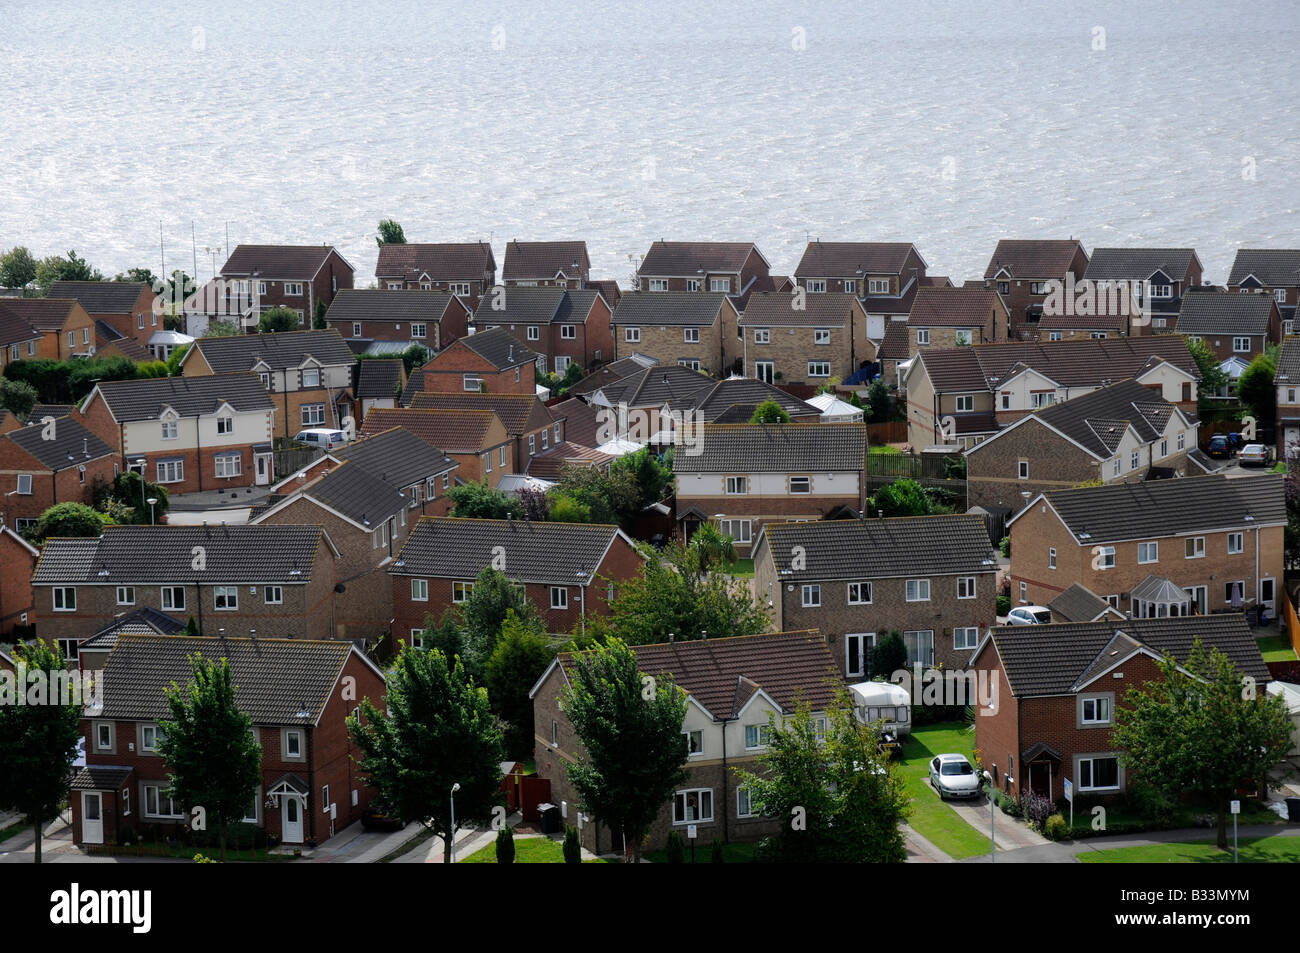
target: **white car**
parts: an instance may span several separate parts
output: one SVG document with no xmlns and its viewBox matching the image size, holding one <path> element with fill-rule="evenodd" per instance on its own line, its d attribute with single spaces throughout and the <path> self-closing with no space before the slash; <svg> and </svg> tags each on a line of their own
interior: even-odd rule
<svg viewBox="0 0 1300 953">
<path fill-rule="evenodd" d="M 346 432 L 342 430 L 319 428 L 312 428 L 300 431 L 293 437 L 294 441 L 311 445 L 326 451 L 342 446 L 350 441 Z"/>
<path fill-rule="evenodd" d="M 978 797 L 981 791 L 980 780 L 969 760 L 963 755 L 955 753 L 939 754 L 931 760 L 929 767 L 929 781 L 943 800 L 946 796 L 959 797 Z"/>
<path fill-rule="evenodd" d="M 1267 466 L 1273 462 L 1272 448 L 1263 444 L 1254 443 L 1246 445 L 1239 453 L 1238 460 L 1240 466 Z"/>
<path fill-rule="evenodd" d="M 1051 623 L 1051 613 L 1047 607 L 1034 605 L 1014 607 L 1008 614 L 1006 625 L 1043 625 Z"/>
</svg>

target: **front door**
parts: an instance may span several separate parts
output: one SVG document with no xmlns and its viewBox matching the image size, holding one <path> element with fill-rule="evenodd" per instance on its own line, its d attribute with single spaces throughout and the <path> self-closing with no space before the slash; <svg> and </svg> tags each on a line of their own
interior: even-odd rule
<svg viewBox="0 0 1300 953">
<path fill-rule="evenodd" d="M 286 794 L 282 796 L 281 810 L 282 814 L 282 840 L 286 843 L 303 843 L 303 829 L 302 802 L 298 797 Z"/>
<path fill-rule="evenodd" d="M 774 383 L 774 362 L 770 361 L 755 361 L 755 378 L 770 385 Z"/>
<path fill-rule="evenodd" d="M 1260 594 L 1259 598 L 1260 604 L 1267 608 L 1269 617 L 1273 617 L 1275 610 L 1275 580 L 1271 578 L 1264 578 L 1260 580 Z"/>
<path fill-rule="evenodd" d="M 271 471 L 271 456 L 268 454 L 255 454 L 255 485 L 268 485 L 270 481 Z"/>
<path fill-rule="evenodd" d="M 83 791 L 82 796 L 82 842 L 88 844 L 103 844 L 102 792 L 93 791 Z"/>
</svg>

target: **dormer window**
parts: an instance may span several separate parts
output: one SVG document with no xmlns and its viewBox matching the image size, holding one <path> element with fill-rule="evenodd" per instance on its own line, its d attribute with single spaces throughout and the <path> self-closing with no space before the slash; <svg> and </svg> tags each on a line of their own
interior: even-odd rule
<svg viewBox="0 0 1300 953">
<path fill-rule="evenodd" d="M 321 383 L 320 368 L 304 368 L 301 373 L 302 379 L 302 387 L 307 388 L 312 388 L 319 387 Z"/>
<path fill-rule="evenodd" d="M 161 439 L 166 440 L 173 440 L 178 439 L 178 423 L 175 419 L 169 420 L 165 419 L 161 421 Z"/>
</svg>

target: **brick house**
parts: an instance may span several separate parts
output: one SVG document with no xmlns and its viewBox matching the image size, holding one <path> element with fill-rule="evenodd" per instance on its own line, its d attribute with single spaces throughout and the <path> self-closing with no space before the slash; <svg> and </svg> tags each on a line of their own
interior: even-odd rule
<svg viewBox="0 0 1300 953">
<path fill-rule="evenodd" d="M 45 335 L 33 327 L 25 318 L 6 307 L 5 302 L 11 299 L 0 299 L 0 372 L 10 363 L 21 360 L 29 360 L 38 356 Z"/>
<path fill-rule="evenodd" d="M 144 607 L 179 616 L 194 615 L 201 633 L 299 638 L 329 638 L 333 630 L 338 551 L 320 525 L 203 525 L 197 526 L 169 525 L 108 525 L 100 538 L 52 538 L 47 540 L 32 578 L 39 636 L 58 640 L 68 658 L 76 658 L 79 642 L 100 631 L 120 613 Z"/>
<path fill-rule="evenodd" d="M 70 415 L 43 423 L 37 419 L 29 426 L 0 435 L 0 486 L 11 486 L 0 501 L 0 520 L 20 531 L 35 525 L 44 511 L 57 503 L 76 502 L 93 505 L 93 490 L 97 481 L 110 482 L 118 473 L 117 459 L 112 448 Z"/>
<path fill-rule="evenodd" d="M 814 632 L 792 632 L 633 646 L 640 671 L 664 682 L 671 680 L 687 693 L 687 712 L 681 729 L 688 754 L 686 782 L 665 805 L 647 832 L 648 850 L 662 848 L 671 830 L 685 838 L 688 824 L 696 826 L 700 847 L 714 842 L 752 841 L 775 833 L 782 821 L 757 816 L 746 789 L 739 788 L 733 767 L 758 772 L 771 714 L 779 727 L 804 702 L 821 722 L 844 686 L 825 642 Z M 568 779 L 566 765 L 585 758 L 586 752 L 561 706 L 576 660 L 572 652 L 558 655 L 531 690 L 534 706 L 536 774 L 550 781 L 550 801 L 560 805 L 564 823 L 577 827 L 580 798 Z M 622 850 L 619 834 L 597 817 L 581 825 L 582 846 L 596 853 Z"/>
<path fill-rule="evenodd" d="M 597 290 L 570 290 L 564 287 L 494 286 L 481 300 L 473 318 L 475 328 L 480 332 L 495 328 L 506 329 L 518 340 L 536 352 L 539 371 L 564 374 L 572 362 L 586 369 L 599 362 L 612 359 L 615 350 L 611 327 L 612 308 Z"/>
<path fill-rule="evenodd" d="M 367 438 L 397 427 L 407 430 L 452 459 L 459 466 L 454 477 L 444 473 L 436 490 L 441 496 L 454 484 L 486 481 L 493 489 L 499 485 L 503 476 L 513 472 L 513 441 L 498 416 L 490 410 L 426 409 L 397 408 L 370 410 L 358 433 L 360 437 Z"/>
<path fill-rule="evenodd" d="M 347 418 L 353 415 L 352 375 L 356 357 L 336 330 L 328 329 L 203 339 L 196 341 L 181 361 L 182 376 L 188 379 L 247 371 L 256 374 L 275 405 L 274 437 L 290 438 L 303 429 L 317 427 L 347 429 Z"/>
<path fill-rule="evenodd" d="M 1294 322 L 1297 303 L 1300 302 L 1300 249 L 1238 249 L 1227 282 L 1228 287 L 1240 293 L 1259 293 L 1273 298 L 1278 306 L 1281 320 L 1287 328 L 1285 333 L 1290 334 L 1295 329 L 1286 322 Z"/>
<path fill-rule="evenodd" d="M 795 282 L 810 292 L 849 293 L 861 298 L 902 297 L 910 284 L 915 288 L 926 276 L 927 264 L 911 242 L 823 242 L 819 240 L 808 243 L 794 274 Z"/>
<path fill-rule="evenodd" d="M 1229 479 L 1220 475 L 1051 491 L 1038 495 L 1010 521 L 1012 599 L 1044 605 L 1077 582 L 1103 597 L 1113 607 L 1131 616 L 1200 614 L 1262 604 L 1274 615 L 1284 566 L 1285 501 L 1280 474 Z"/>
<path fill-rule="evenodd" d="M 612 385 L 658 364 L 655 358 L 634 352 L 626 357 L 602 365 L 589 373 L 569 388 L 567 392 L 569 396 L 587 399 L 603 386 Z"/>
<path fill-rule="evenodd" d="M 1300 337 L 1288 336 L 1283 340 L 1277 362 L 1275 381 L 1277 391 L 1277 460 L 1287 460 L 1294 454 L 1292 448 L 1300 444 Z"/>
<path fill-rule="evenodd" d="M 1085 273 L 1089 263 L 1089 257 L 1079 240 L 1004 240 L 999 241 L 983 276 L 985 286 L 1001 295 L 1010 315 L 1011 326 L 1008 336 L 1009 340 L 1034 340 L 1037 335 L 1037 325 L 1053 281 L 1065 283 Z"/>
<path fill-rule="evenodd" d="M 1270 346 L 1281 342 L 1282 328 L 1278 304 L 1273 297 L 1260 294 L 1233 294 L 1206 290 L 1184 296 L 1175 329 L 1191 341 L 1204 340 L 1220 361 L 1236 356 L 1248 363 Z"/>
<path fill-rule="evenodd" d="M 89 357 L 95 353 L 95 320 L 75 298 L 5 298 L 0 306 L 19 318 L 41 335 L 34 357 L 63 362 L 72 357 Z"/>
<path fill-rule="evenodd" d="M 407 383 L 407 377 L 404 361 L 400 359 L 359 359 L 355 366 L 355 381 L 353 389 L 357 407 L 357 420 L 363 420 L 368 412 L 376 407 L 391 408 L 396 406 Z"/>
<path fill-rule="evenodd" d="M 413 640 L 418 649 L 429 615 L 436 623 L 445 611 L 466 600 L 480 571 L 496 567 L 521 586 L 550 633 L 568 633 L 581 626 L 586 615 L 606 615 L 621 583 L 637 576 L 645 562 L 632 540 L 614 525 L 423 517 L 417 522 L 395 560 L 386 569 L 392 579 L 393 631 L 395 643 Z"/>
<path fill-rule="evenodd" d="M 771 614 L 774 628 L 815 628 L 823 634 L 834 656 L 837 670 L 851 680 L 892 674 L 871 671 L 870 656 L 874 645 L 895 630 L 901 633 L 908 650 L 908 663 L 952 669 L 963 667 L 978 643 L 980 633 L 996 621 L 997 564 L 985 524 L 979 515 L 960 514 L 905 518 L 828 520 L 766 524 L 754 547 L 754 592 Z"/>
<path fill-rule="evenodd" d="M 523 242 L 515 240 L 507 244 L 502 271 L 503 285 L 515 287 L 555 286 L 577 290 L 586 288 L 590 277 L 590 262 L 585 241 L 557 241 Z"/>
<path fill-rule="evenodd" d="M 758 406 L 769 401 L 774 402 L 791 417 L 791 423 L 820 422 L 822 413 L 816 406 L 796 398 L 772 384 L 752 378 L 732 377 L 722 381 L 710 381 L 708 388 L 692 389 L 681 397 L 670 399 L 663 404 L 663 415 L 667 418 L 676 413 L 689 414 L 696 420 L 706 423 L 749 423 Z"/>
<path fill-rule="evenodd" d="M 162 327 L 161 307 L 155 307 L 157 295 L 148 282 L 95 281 L 56 281 L 51 285 L 49 297 L 77 300 L 93 320 L 103 322 L 125 337 L 132 338 L 141 348 L 147 348 L 151 336 Z"/>
<path fill-rule="evenodd" d="M 1037 330 L 1038 339 L 1051 342 L 1072 340 L 1117 338 L 1142 333 L 1140 319 L 1126 311 L 1116 309 L 1104 312 L 1084 315 L 1051 314 L 1050 309 L 1040 317 Z M 1170 317 L 1164 321 L 1173 321 Z"/>
<path fill-rule="evenodd" d="M 674 242 L 656 241 L 643 257 L 637 271 L 637 290 L 649 292 L 719 293 L 736 296 L 735 309 L 743 311 L 747 295 L 752 291 L 770 290 L 770 264 L 752 242 Z"/>
<path fill-rule="evenodd" d="M 73 841 L 80 846 L 120 843 L 127 829 L 142 840 L 173 836 L 189 819 L 184 807 L 168 798 L 169 766 L 156 752 L 160 722 L 170 717 L 164 690 L 173 683 L 186 686 L 192 678 L 188 655 L 227 659 L 237 691 L 237 706 L 252 719 L 255 738 L 261 747 L 261 783 L 249 793 L 248 823 L 255 824 L 284 844 L 318 844 L 360 818 L 377 792 L 361 782 L 354 759 L 358 756 L 345 721 L 365 697 L 382 710 L 387 692 L 383 674 L 349 642 L 122 634 L 104 664 L 102 705 L 86 710 L 83 726 L 87 740 L 86 765 L 73 776 L 71 798 Z"/>
<path fill-rule="evenodd" d="M 904 376 L 909 441 L 915 449 L 945 443 L 968 448 L 1029 413 L 1128 378 L 1157 390 L 1164 399 L 1179 406 L 1188 417 L 1195 417 L 1200 373 L 1185 341 L 1176 335 L 1051 342 L 1013 342 L 921 351 Z"/>
<path fill-rule="evenodd" d="M 385 244 L 380 246 L 376 267 L 376 278 L 382 290 L 428 290 L 445 292 L 465 299 L 472 310 L 479 298 L 495 283 L 496 265 L 490 244 L 483 242 L 465 243 L 423 243 Z"/>
<path fill-rule="evenodd" d="M 867 316 L 858 298 L 846 293 L 806 293 L 797 294 L 767 292 L 752 294 L 738 325 L 743 342 L 740 355 L 744 372 L 771 385 L 777 380 L 819 385 L 833 378 L 845 379 L 876 357 L 876 348 L 867 335 Z"/>
<path fill-rule="evenodd" d="M 612 318 L 615 357 L 625 357 L 634 352 L 646 355 L 663 365 L 678 365 L 717 377 L 724 377 L 733 371 L 735 362 L 743 360 L 737 333 L 739 314 L 732 298 L 722 293 L 673 291 L 628 292 L 623 294 Z"/>
<path fill-rule="evenodd" d="M 172 636 L 185 634 L 187 623 L 182 619 L 148 607 L 141 607 L 115 616 L 106 626 L 80 643 L 77 664 L 82 672 L 102 671 L 109 655 L 122 635 L 155 635 Z"/>
<path fill-rule="evenodd" d="M 1053 623 L 1063 623 L 1067 622 L 1086 623 L 1104 620 L 1125 620 L 1127 617 L 1103 598 L 1081 584 L 1075 583 L 1067 588 L 1047 604 Z"/>
<path fill-rule="evenodd" d="M 1008 341 L 1009 312 L 1002 296 L 990 289 L 965 287 L 960 288 L 923 287 L 917 291 L 907 322 L 909 357 L 926 348 L 946 348 Z"/>
<path fill-rule="evenodd" d="M 641 369 L 622 378 L 603 383 L 586 398 L 597 409 L 603 421 L 613 425 L 618 437 L 642 443 L 659 442 L 661 436 L 688 421 L 680 412 L 675 420 L 671 414 L 671 406 L 691 405 L 710 391 L 719 381 L 700 372 L 674 363 Z"/>
<path fill-rule="evenodd" d="M 435 355 L 421 368 L 412 373 L 406 389 L 408 395 L 421 392 L 516 394 L 535 396 L 538 354 L 504 328 L 493 328 L 462 337 Z"/>
<path fill-rule="evenodd" d="M 529 458 L 565 441 L 563 419 L 557 416 L 534 395 L 449 393 L 419 393 L 411 395 L 410 406 L 416 409 L 437 409 L 466 411 L 489 410 L 500 419 L 513 442 L 510 454 L 498 453 L 497 460 L 486 460 L 484 472 L 489 472 L 493 465 L 509 467 L 506 472 L 525 472 Z"/>
<path fill-rule="evenodd" d="M 417 291 L 413 292 L 366 289 L 351 289 L 338 293 L 325 316 L 326 324 L 355 346 L 377 342 L 419 343 L 436 352 L 465 334 L 470 311 L 458 297 L 445 292 Z"/>
<path fill-rule="evenodd" d="M 1197 475 L 1204 471 L 1188 461 L 1188 453 L 1198 447 L 1198 422 L 1154 391 L 1131 379 L 1044 408 L 1024 416 L 964 452 L 967 463 L 967 506 L 1000 506 L 1018 510 L 1031 495 L 1099 480 L 1103 484 L 1139 482 L 1161 476 Z"/>
<path fill-rule="evenodd" d="M 17 641 L 16 627 L 31 625 L 34 611 L 34 597 L 30 579 L 40 554 L 39 550 L 32 546 L 8 525 L 0 526 L 0 565 L 5 569 L 0 575 L 0 641 Z"/>
<path fill-rule="evenodd" d="M 698 453 L 676 452 L 673 465 L 676 483 L 676 518 L 682 538 L 688 540 L 701 522 L 717 521 L 722 532 L 733 538 L 738 555 L 747 557 L 764 524 L 794 519 L 817 520 L 841 506 L 861 512 L 864 506 L 866 433 L 862 423 L 775 424 L 705 424 L 698 435 Z"/>
<path fill-rule="evenodd" d="M 149 480 L 166 486 L 170 494 L 267 485 L 273 481 L 272 437 L 275 407 L 257 375 L 250 373 L 234 373 L 200 377 L 179 377 L 99 382 L 80 407 L 82 423 L 118 453 L 122 467 L 148 476 Z"/>
<path fill-rule="evenodd" d="M 1128 790 L 1127 772 L 1112 738 L 1117 707 L 1126 707 L 1127 689 L 1138 689 L 1161 677 L 1157 662 L 1167 656 L 1186 661 L 1196 639 L 1224 653 L 1243 674 L 1265 683 L 1271 679 L 1253 634 L 1243 615 L 1228 614 L 1188 618 L 1105 620 L 1079 624 L 997 627 L 987 633 L 970 665 L 997 682 L 997 704 L 983 707 L 975 719 L 977 747 L 996 785 L 1018 801 L 1027 789 L 1056 801 L 1064 800 L 1064 778 L 1073 784 L 1076 813 L 1084 813 L 1098 800 Z"/>
<path fill-rule="evenodd" d="M 232 289 L 245 300 L 251 300 L 255 293 L 260 312 L 282 306 L 298 313 L 300 327 L 310 328 L 318 312 L 328 308 L 339 291 L 353 288 L 354 270 L 333 245 L 257 245 L 239 244 L 221 268 L 222 292 L 228 299 Z M 260 315 L 249 312 L 243 322 L 246 329 L 256 331 Z M 206 327 L 208 315 L 201 315 L 202 327 L 192 323 L 187 331 L 198 337 Z M 213 295 L 204 294 L 204 302 L 217 300 Z"/>
<path fill-rule="evenodd" d="M 1199 287 L 1203 281 L 1203 265 L 1193 248 L 1095 248 L 1082 277 L 1096 288 L 1103 287 L 1108 283 L 1118 283 L 1120 287 L 1140 289 L 1145 310 L 1150 312 L 1151 324 L 1132 328 L 1131 333 L 1162 333 L 1174 327 L 1183 296 L 1189 289 Z"/>
</svg>

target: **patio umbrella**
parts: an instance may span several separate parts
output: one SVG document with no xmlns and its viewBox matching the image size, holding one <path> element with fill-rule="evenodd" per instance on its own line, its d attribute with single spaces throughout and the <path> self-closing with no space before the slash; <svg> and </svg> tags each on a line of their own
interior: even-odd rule
<svg viewBox="0 0 1300 953">
<path fill-rule="evenodd" d="M 1235 610 L 1241 608 L 1243 603 L 1242 587 L 1241 583 L 1234 583 L 1232 590 L 1231 603 L 1231 607 Z"/>
</svg>

